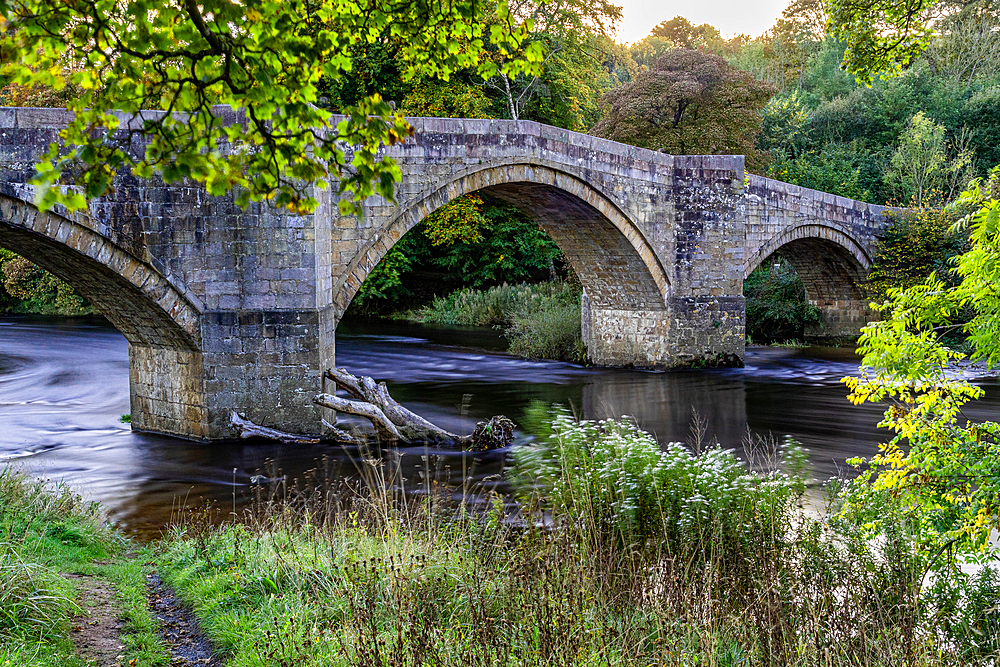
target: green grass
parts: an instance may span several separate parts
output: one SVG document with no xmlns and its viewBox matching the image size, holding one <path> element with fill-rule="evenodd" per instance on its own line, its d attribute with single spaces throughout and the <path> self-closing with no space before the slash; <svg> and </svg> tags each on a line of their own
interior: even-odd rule
<svg viewBox="0 0 1000 667">
<path fill-rule="evenodd" d="M 169 658 L 156 632 L 157 626 L 146 606 L 145 565 L 151 557 L 148 551 L 139 549 L 107 524 L 97 504 L 83 502 L 79 496 L 62 487 L 54 488 L 8 469 L 0 471 L 0 667 L 48 666 L 73 667 L 85 664 L 75 653 L 70 637 L 70 618 L 79 611 L 77 587 L 61 573 L 104 576 L 115 591 L 124 621 L 122 630 L 126 664 L 140 667 L 169 664 Z"/>
<path fill-rule="evenodd" d="M 563 415 L 554 420 L 547 435 L 514 456 L 523 509 L 520 521 L 508 521 L 504 505 L 496 498 L 475 516 L 432 494 L 417 503 L 392 494 L 393 480 L 373 475 L 365 488 L 311 490 L 259 502 L 240 525 L 212 526 L 195 522 L 175 528 L 159 556 L 160 575 L 192 606 L 211 639 L 229 653 L 231 667 L 285 664 L 347 667 L 509 665 L 709 665 L 720 666 L 990 665 L 991 644 L 971 631 L 962 635 L 946 628 L 990 627 L 1000 593 L 995 585 L 949 586 L 946 605 L 921 593 L 924 562 L 903 519 L 880 540 L 869 541 L 833 510 L 807 515 L 799 510 L 806 481 L 800 449 L 771 450 L 756 442 L 756 464 L 748 469 L 730 452 L 697 442 L 698 455 L 676 445 L 662 452 L 653 439 L 628 422 L 578 423 Z"/>
<path fill-rule="evenodd" d="M 431 304 L 419 310 L 398 314 L 397 318 L 426 323 L 503 327 L 510 344 L 509 351 L 519 356 L 581 362 L 586 361 L 586 349 L 581 339 L 580 291 L 578 286 L 564 281 L 546 283 L 511 285 L 505 284 L 484 290 L 465 288 L 435 299 Z"/>
</svg>

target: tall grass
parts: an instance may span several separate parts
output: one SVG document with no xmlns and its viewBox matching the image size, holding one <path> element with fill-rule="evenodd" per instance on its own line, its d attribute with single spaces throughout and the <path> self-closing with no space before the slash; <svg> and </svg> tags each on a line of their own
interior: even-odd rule
<svg viewBox="0 0 1000 667">
<path fill-rule="evenodd" d="M 510 352 L 524 357 L 556 359 L 578 362 L 586 361 L 586 350 L 581 341 L 580 294 L 579 287 L 569 282 L 551 282 L 547 283 L 512 285 L 505 284 L 484 290 L 466 288 L 438 298 L 422 309 L 405 314 L 405 318 L 418 322 L 503 327 L 510 344 Z"/>
<path fill-rule="evenodd" d="M 156 626 L 146 607 L 145 574 L 140 560 L 114 559 L 133 544 L 107 524 L 102 510 L 96 504 L 87 502 L 64 486 L 53 486 L 8 469 L 0 470 L 0 667 L 26 667 L 30 665 L 68 667 L 84 664 L 69 638 L 71 617 L 83 611 L 76 601 L 77 592 L 74 583 L 60 574 L 71 573 L 105 576 L 116 591 L 121 613 L 125 662 L 136 667 L 166 664 L 167 656 L 156 634 Z"/>
<path fill-rule="evenodd" d="M 101 521 L 94 507 L 85 504 L 75 495 L 64 489 L 53 490 L 40 483 L 8 469 L 0 471 L 0 665 L 26 664 L 59 665 L 72 656 L 72 645 L 67 639 L 69 617 L 79 609 L 73 599 L 73 586 L 58 574 L 60 568 L 53 565 L 65 565 L 65 559 L 59 557 L 63 543 L 79 543 L 91 539 L 103 541 Z"/>
<path fill-rule="evenodd" d="M 514 463 L 523 501 L 518 512 L 494 497 L 485 510 L 474 514 L 431 493 L 416 501 L 400 495 L 379 461 L 371 461 L 369 483 L 360 488 L 330 487 L 259 499 L 240 525 L 186 524 L 165 543 L 160 573 L 193 605 L 211 636 L 230 652 L 232 666 L 281 664 L 354 666 L 461 665 L 917 665 L 990 664 L 990 643 L 968 628 L 981 627 L 1000 597 L 988 586 L 961 589 L 952 608 L 931 599 L 920 585 L 926 566 L 902 517 L 878 540 L 859 539 L 848 520 L 833 521 L 837 508 L 814 515 L 799 510 L 806 484 L 801 450 L 790 445 L 749 470 L 732 453 L 708 446 L 697 454 L 676 445 L 661 453 L 654 440 L 627 422 L 579 423 L 565 416 L 555 418 L 550 437 L 517 453 Z M 945 627 L 965 627 L 965 636 Z"/>
</svg>

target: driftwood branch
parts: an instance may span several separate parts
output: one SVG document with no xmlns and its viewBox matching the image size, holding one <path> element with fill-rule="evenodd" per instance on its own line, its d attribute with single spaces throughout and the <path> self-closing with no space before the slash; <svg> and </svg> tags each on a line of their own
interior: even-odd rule
<svg viewBox="0 0 1000 667">
<path fill-rule="evenodd" d="M 320 442 L 322 437 L 291 434 L 274 429 L 257 425 L 234 411 L 231 415 L 231 423 L 240 433 L 241 438 L 260 437 L 271 440 L 279 441 L 288 444 L 316 444 Z"/>
<path fill-rule="evenodd" d="M 471 435 L 462 436 L 446 431 L 404 407 L 391 397 L 385 383 L 377 383 L 370 377 L 353 375 L 342 369 L 330 369 L 323 374 L 325 378 L 333 381 L 338 389 L 347 393 L 349 398 L 327 393 L 318 394 L 312 401 L 317 405 L 344 413 L 358 415 L 372 423 L 378 441 L 394 444 L 427 444 L 453 446 L 476 450 L 493 449 L 509 445 L 513 439 L 513 423 L 504 416 L 496 416 L 485 422 L 479 422 Z M 232 424 L 244 438 L 256 436 L 292 444 L 310 444 L 320 442 L 320 436 L 301 436 L 259 426 L 234 412 L 231 417 Z M 323 424 L 329 431 L 328 439 L 355 444 L 365 443 L 366 439 L 339 429 L 323 420 Z"/>
<path fill-rule="evenodd" d="M 330 400 L 330 394 L 322 394 L 313 400 L 317 404 L 351 414 L 360 415 L 371 421 L 382 440 L 433 443 L 458 443 L 462 441 L 462 436 L 444 430 L 402 406 L 390 396 L 385 383 L 376 383 L 372 378 L 363 376 L 357 377 L 342 369 L 330 369 L 325 372 L 324 376 L 335 383 L 337 387 L 347 392 L 355 400 L 346 402 L 342 407 L 335 407 Z M 333 396 L 338 401 L 346 401 Z"/>
<path fill-rule="evenodd" d="M 369 420 L 375 428 L 380 440 L 391 442 L 402 440 L 403 438 L 393 422 L 389 420 L 379 406 L 366 402 L 343 398 L 328 394 L 319 394 L 312 400 L 315 404 L 341 412 L 361 416 Z"/>
</svg>

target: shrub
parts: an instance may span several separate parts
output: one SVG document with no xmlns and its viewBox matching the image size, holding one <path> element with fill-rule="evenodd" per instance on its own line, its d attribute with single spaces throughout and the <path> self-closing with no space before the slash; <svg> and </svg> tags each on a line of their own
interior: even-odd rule
<svg viewBox="0 0 1000 667">
<path fill-rule="evenodd" d="M 407 314 L 408 319 L 426 323 L 434 323 L 504 327 L 506 336 L 510 342 L 509 352 L 523 357 L 556 359 L 577 362 L 585 362 L 586 350 L 581 338 L 580 293 L 578 287 L 568 282 L 551 282 L 531 285 L 502 285 L 485 290 L 467 289 L 458 290 L 445 297 L 437 298 L 431 304 L 416 312 Z"/>
<path fill-rule="evenodd" d="M 948 269 L 949 260 L 968 249 L 968 235 L 951 230 L 957 216 L 949 209 L 917 208 L 892 213 L 890 224 L 881 234 L 876 245 L 876 252 L 866 285 L 869 297 L 879 302 L 886 301 L 890 290 L 896 288 L 907 289 L 925 280 L 932 272 L 942 279 L 955 282 L 955 277 Z"/>
<path fill-rule="evenodd" d="M 420 322 L 480 326 L 499 326 L 512 324 L 516 319 L 556 307 L 575 305 L 579 314 L 579 288 L 568 282 L 548 282 L 535 284 L 504 284 L 484 290 L 465 288 L 456 291 L 444 297 L 435 298 L 431 304 L 413 313 L 408 314 L 408 318 Z"/>
<path fill-rule="evenodd" d="M 669 443 L 663 451 L 653 437 L 628 420 L 576 421 L 564 413 L 555 413 L 548 442 L 515 450 L 515 471 L 521 487 L 555 513 L 593 530 L 599 536 L 626 545 L 656 545 L 678 555 L 703 548 L 707 544 L 739 543 L 755 521 L 785 523 L 806 486 L 801 471 L 804 456 L 801 449 L 791 444 L 784 452 L 784 461 L 792 465 L 793 475 L 775 471 L 759 473 L 748 470 L 732 451 L 713 446 L 697 455 L 681 443 Z"/>
<path fill-rule="evenodd" d="M 744 284 L 744 294 L 746 298 L 746 333 L 752 340 L 767 341 L 801 339 L 806 325 L 820 322 L 820 310 L 806 301 L 806 295 L 802 281 L 789 263 L 779 258 L 769 258 L 748 277 Z"/>
<path fill-rule="evenodd" d="M 524 316 L 515 317 L 511 325 L 504 332 L 510 342 L 509 351 L 513 354 L 524 357 L 562 360 L 582 363 L 586 361 L 586 348 L 581 338 L 581 316 L 579 304 L 559 305 L 555 304 Z"/>
<path fill-rule="evenodd" d="M 69 285 L 27 260 L 6 249 L 0 248 L 0 312 L 11 312 L 66 315 L 81 315 L 95 312 L 93 308 Z"/>
</svg>

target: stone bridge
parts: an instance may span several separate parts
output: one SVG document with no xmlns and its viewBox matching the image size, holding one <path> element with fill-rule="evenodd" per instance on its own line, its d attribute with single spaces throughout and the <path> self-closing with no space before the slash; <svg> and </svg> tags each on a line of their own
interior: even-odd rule
<svg viewBox="0 0 1000 667">
<path fill-rule="evenodd" d="M 592 363 L 649 367 L 742 363 L 744 351 L 744 277 L 777 251 L 801 274 L 810 300 L 822 309 L 824 321 L 808 333 L 817 338 L 855 335 L 867 316 L 860 285 L 871 262 L 871 242 L 883 223 L 882 208 L 746 174 L 742 156 L 672 156 L 534 123 L 497 120 L 414 118 L 415 137 L 388 150 L 403 169 L 395 203 L 372 197 L 360 217 L 342 216 L 330 191 L 320 193 L 320 206 L 312 216 L 297 216 L 261 204 L 241 211 L 230 197 L 213 198 L 197 185 L 118 176 L 113 193 L 76 214 L 37 211 L 28 181 L 36 160 L 70 118 L 65 110 L 4 108 L 0 110 L 0 245 L 21 254 L 74 286 L 124 334 L 129 343 L 132 428 L 207 440 L 231 437 L 229 412 L 236 409 L 258 423 L 291 431 L 315 430 L 319 416 L 310 399 L 321 387 L 320 370 L 334 365 L 336 327 L 362 282 L 398 239 L 434 209 L 465 193 L 484 191 L 527 211 L 560 247 L 584 284 L 582 332 Z M 231 110 L 218 111 L 227 123 L 237 120 Z"/>
</svg>

